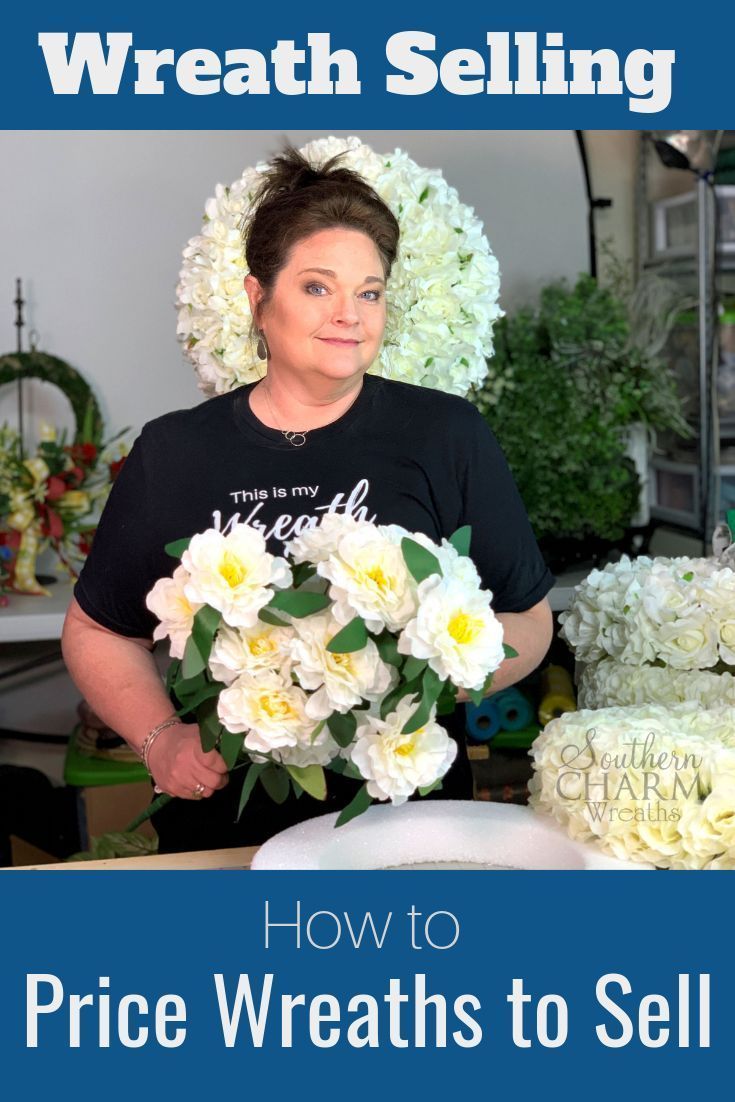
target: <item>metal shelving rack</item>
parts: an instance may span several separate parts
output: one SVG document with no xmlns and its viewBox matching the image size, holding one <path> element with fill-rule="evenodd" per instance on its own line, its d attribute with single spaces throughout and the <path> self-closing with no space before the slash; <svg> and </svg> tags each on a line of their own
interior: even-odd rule
<svg viewBox="0 0 735 1102">
<path fill-rule="evenodd" d="M 651 464 L 650 483 L 653 490 L 652 517 L 700 536 L 705 553 L 721 510 L 735 503 L 731 498 L 735 492 L 735 410 L 721 419 L 718 404 L 718 373 L 722 366 L 717 362 L 718 302 L 735 295 L 735 248 L 723 250 L 721 239 L 716 234 L 715 202 L 703 195 L 709 185 L 698 185 L 693 174 L 688 195 L 696 197 L 698 225 L 713 243 L 713 276 L 703 279 L 698 273 L 698 235 L 690 249 L 658 254 L 655 246 L 654 205 L 661 197 L 651 184 L 651 165 L 657 156 L 649 132 L 641 132 L 636 186 L 637 274 L 649 269 L 675 280 L 690 294 L 694 313 L 694 326 L 698 326 L 697 304 L 703 303 L 704 321 L 697 340 L 679 351 L 677 367 L 684 388 L 694 400 L 686 413 L 695 434 L 690 441 L 660 434 Z M 721 148 L 735 147 L 735 131 L 724 131 Z M 670 493 L 667 501 L 660 489 L 665 484 Z M 671 341 L 669 351 L 673 361 L 677 355 Z M 684 176 L 684 170 L 663 170 Z"/>
</svg>

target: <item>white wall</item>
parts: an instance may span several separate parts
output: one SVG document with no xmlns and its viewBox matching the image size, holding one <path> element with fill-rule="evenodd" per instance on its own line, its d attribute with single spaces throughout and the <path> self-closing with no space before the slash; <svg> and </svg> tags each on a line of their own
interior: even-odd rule
<svg viewBox="0 0 735 1102">
<path fill-rule="evenodd" d="M 40 347 L 65 359 L 81 371 L 97 391 L 109 434 L 129 424 L 137 431 L 145 421 L 168 410 L 190 406 L 201 400 L 191 368 L 181 355 L 175 334 L 174 294 L 182 247 L 199 229 L 204 204 L 217 183 L 235 180 L 244 168 L 277 149 L 282 136 L 268 131 L 208 132 L 5 132 L 0 132 L 0 226 L 0 349 L 14 350 L 13 301 L 16 275 L 24 278 L 28 327 L 37 329 Z M 403 147 L 417 162 L 442 169 L 463 200 L 476 208 L 502 267 L 502 304 L 507 308 L 530 298 L 541 283 L 562 275 L 573 277 L 587 265 L 586 210 L 580 164 L 572 131 L 362 131 L 357 134 L 380 152 Z M 42 417 L 72 427 L 66 403 L 41 383 L 26 387 L 29 425 Z M 0 420 L 15 421 L 16 402 L 12 387 L 0 391 Z M 297 146 L 320 135 L 315 132 L 293 131 L 285 135 Z"/>
<path fill-rule="evenodd" d="M 613 206 L 596 210 L 595 225 L 598 240 L 599 272 L 604 277 L 606 263 L 604 245 L 608 242 L 622 261 L 632 263 L 635 255 L 635 189 L 640 135 L 635 131 L 584 131 L 593 194 L 594 198 L 610 198 Z"/>
</svg>

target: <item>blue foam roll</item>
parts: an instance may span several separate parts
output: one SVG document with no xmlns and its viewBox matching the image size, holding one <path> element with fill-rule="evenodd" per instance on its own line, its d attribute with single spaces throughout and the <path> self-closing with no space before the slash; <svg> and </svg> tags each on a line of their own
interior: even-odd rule
<svg viewBox="0 0 735 1102">
<path fill-rule="evenodd" d="M 466 704 L 466 723 L 467 731 L 473 739 L 480 742 L 487 741 L 500 731 L 500 716 L 494 700 L 485 698 L 480 705 Z"/>
<path fill-rule="evenodd" d="M 497 709 L 500 723 L 501 729 L 511 731 L 521 730 L 529 726 L 534 720 L 534 711 L 530 702 L 517 688 L 509 688 L 494 695 L 492 699 Z"/>
</svg>

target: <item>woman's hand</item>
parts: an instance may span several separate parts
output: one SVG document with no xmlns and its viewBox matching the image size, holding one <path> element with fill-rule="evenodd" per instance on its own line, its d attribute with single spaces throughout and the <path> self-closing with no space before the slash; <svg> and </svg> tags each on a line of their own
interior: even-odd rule
<svg viewBox="0 0 735 1102">
<path fill-rule="evenodd" d="M 224 760 L 216 750 L 205 752 L 201 746 L 199 730 L 197 724 L 177 724 L 163 730 L 154 741 L 148 756 L 150 770 L 157 787 L 165 793 L 185 799 L 194 800 L 211 796 L 215 790 L 222 788 L 228 783 L 228 772 Z"/>
</svg>

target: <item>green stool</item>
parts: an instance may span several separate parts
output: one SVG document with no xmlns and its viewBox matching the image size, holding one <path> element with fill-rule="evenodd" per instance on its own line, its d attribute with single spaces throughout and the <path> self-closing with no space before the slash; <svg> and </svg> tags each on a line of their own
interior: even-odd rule
<svg viewBox="0 0 735 1102">
<path fill-rule="evenodd" d="M 79 730 L 77 725 L 70 736 L 65 758 L 63 775 L 65 784 L 77 790 L 77 801 L 80 837 L 83 848 L 88 848 L 90 835 L 97 836 L 111 830 L 120 830 L 142 810 L 151 799 L 150 777 L 143 763 L 109 760 L 86 756 L 79 751 L 77 741 Z M 113 786 L 117 787 L 114 793 L 108 790 Z"/>
<path fill-rule="evenodd" d="M 80 788 L 133 783 L 147 780 L 149 775 L 143 763 L 136 761 L 131 762 L 111 760 L 84 755 L 78 750 L 77 741 L 79 726 L 76 726 L 70 736 L 64 764 L 64 783 L 70 786 Z"/>
</svg>

